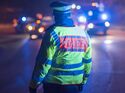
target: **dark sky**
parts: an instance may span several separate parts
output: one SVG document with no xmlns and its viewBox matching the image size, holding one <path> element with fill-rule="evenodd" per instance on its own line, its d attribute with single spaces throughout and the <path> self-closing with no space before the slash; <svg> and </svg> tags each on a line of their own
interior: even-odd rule
<svg viewBox="0 0 125 93">
<path fill-rule="evenodd" d="M 17 8 L 21 8 L 23 12 L 24 11 L 31 13 L 37 12 L 41 12 L 45 14 L 51 14 L 51 10 L 49 6 L 49 4 L 53 1 L 55 1 L 55 0 L 4 0 L 0 0 L 0 7 L 6 7 Z M 67 1 L 71 3 L 77 2 L 80 1 L 78 2 L 82 1 L 83 3 L 83 0 L 62 0 L 63 1 Z M 56 0 L 57 1 L 61 1 L 60 0 Z"/>
<path fill-rule="evenodd" d="M 13 16 L 15 17 L 22 16 L 26 15 L 24 16 L 35 16 L 36 12 L 37 14 L 38 12 L 43 14 L 44 15 L 51 15 L 52 13 L 51 8 L 49 6 L 50 3 L 54 1 L 55 1 L 55 0 L 0 0 L 0 19 L 3 19 L 3 17 L 8 17 Z M 114 19 L 122 19 L 120 18 L 124 19 L 123 18 L 125 19 L 125 0 L 101 0 L 101 1 L 105 2 L 106 8 L 109 7 L 113 13 L 112 13 L 113 15 L 111 16 L 115 16 Z M 98 0 L 62 0 L 61 1 L 66 1 L 67 1 L 67 2 L 79 4 L 81 5 L 87 2 L 94 1 L 100 1 Z M 7 13 L 8 15 L 8 9 L 15 10 L 16 8 L 16 12 L 12 13 L 11 12 L 8 16 Z M 60 1 L 60 0 L 57 0 L 56 1 Z"/>
<path fill-rule="evenodd" d="M 49 3 L 53 0 L 0 0 L 0 9 L 2 7 L 6 8 L 4 7 L 14 8 L 18 8 L 22 9 L 23 12 L 27 12 L 31 13 L 38 12 L 49 13 L 50 10 L 49 5 Z"/>
<path fill-rule="evenodd" d="M 27 3 L 31 4 L 38 3 L 38 4 L 47 5 L 51 2 L 54 1 L 56 0 L 5 0 L 0 0 L 0 5 L 7 5 L 12 6 L 10 5 L 14 6 L 12 5 L 17 6 L 23 6 L 25 4 L 29 4 Z M 74 1 L 84 1 L 82 0 L 62 0 L 63 1 L 73 2 Z M 57 0 L 56 1 L 59 1 L 61 0 L 58 0 Z"/>
<path fill-rule="evenodd" d="M 46 9 L 45 8 L 46 7 L 48 7 L 51 2 L 54 1 L 56 1 L 54 0 L 0 0 L 0 6 L 5 6 L 18 7 L 23 7 L 28 6 L 26 7 L 30 6 L 35 7 L 33 6 L 38 7 L 42 7 L 42 9 Z M 62 0 L 61 1 L 66 1 L 71 3 L 76 2 L 83 2 L 83 0 Z M 60 1 L 60 0 L 56 0 L 57 1 Z M 84 0 L 85 1 L 87 0 Z M 43 7 L 44 7 L 44 8 L 43 8 Z"/>
<path fill-rule="evenodd" d="M 18 6 L 19 7 L 26 3 L 28 0 L 0 0 L 0 6 L 15 6 L 13 7 Z"/>
<path fill-rule="evenodd" d="M 56 1 L 54 0 L 0 0 L 0 15 L 1 13 L 0 17 L 0 21 L 2 19 L 12 18 L 11 19 L 16 17 L 17 18 L 21 16 L 30 16 L 35 17 L 36 13 L 42 13 L 44 15 L 52 15 L 52 12 L 50 7 L 49 6 L 50 3 L 54 1 Z M 67 1 L 71 3 L 78 2 L 82 1 L 83 3 L 83 0 L 62 0 L 61 1 Z M 60 0 L 56 0 L 57 1 L 60 1 Z"/>
<path fill-rule="evenodd" d="M 51 10 L 49 6 L 49 4 L 53 1 L 55 1 L 55 0 L 0 0 L 0 8 L 3 7 L 7 7 L 20 8 L 27 13 L 31 13 L 40 12 L 44 14 L 51 14 Z M 123 4 L 124 6 L 125 2 L 124 3 L 125 0 L 105 0 L 107 1 L 104 0 L 100 0 L 102 1 L 103 1 L 107 2 L 106 3 L 107 6 L 112 4 L 109 4 L 113 2 L 116 3 L 115 7 L 117 5 L 118 7 L 118 4 Z M 72 3 L 76 3 L 79 4 L 77 3 L 81 4 L 89 1 L 99 1 L 99 0 L 63 0 L 61 1 L 66 1 Z M 61 0 L 57 0 L 56 1 L 60 1 Z"/>
</svg>

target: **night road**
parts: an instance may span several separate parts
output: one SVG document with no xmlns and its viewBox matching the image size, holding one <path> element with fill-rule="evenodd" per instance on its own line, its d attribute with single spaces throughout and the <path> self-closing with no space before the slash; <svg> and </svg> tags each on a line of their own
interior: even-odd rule
<svg viewBox="0 0 125 93">
<path fill-rule="evenodd" d="M 89 80 L 87 84 L 84 88 L 84 92 L 81 93 L 125 93 L 125 62 L 125 34 L 125 29 L 120 27 L 114 27 L 109 30 L 109 35 L 105 36 L 101 36 L 95 37 L 92 38 L 93 52 L 93 63 L 92 72 L 90 76 Z M 42 40 L 29 40 L 29 39 L 28 35 L 1 35 L 0 38 L 0 93 L 29 93 L 28 90 L 28 85 L 31 75 L 33 67 L 35 62 L 35 58 L 39 49 L 41 41 Z M 41 89 L 37 90 L 40 91 Z"/>
</svg>

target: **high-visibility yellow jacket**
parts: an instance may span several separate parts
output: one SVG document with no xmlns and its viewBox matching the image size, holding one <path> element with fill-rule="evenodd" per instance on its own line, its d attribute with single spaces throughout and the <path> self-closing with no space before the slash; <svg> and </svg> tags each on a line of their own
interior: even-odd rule
<svg viewBox="0 0 125 93">
<path fill-rule="evenodd" d="M 43 39 L 41 47 L 39 53 L 37 57 L 36 64 L 33 73 L 31 82 L 31 86 L 34 87 L 38 87 L 36 86 L 43 82 L 47 83 L 51 83 L 64 85 L 69 84 L 85 84 L 90 73 L 92 64 L 92 49 L 90 39 L 85 30 L 86 29 L 84 29 L 80 27 L 68 27 L 60 26 L 56 26 L 52 29 L 47 31 Z"/>
</svg>

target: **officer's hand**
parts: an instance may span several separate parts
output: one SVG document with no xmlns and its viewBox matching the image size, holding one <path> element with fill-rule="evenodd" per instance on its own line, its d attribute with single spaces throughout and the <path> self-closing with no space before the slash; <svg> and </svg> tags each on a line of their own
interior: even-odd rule
<svg viewBox="0 0 125 93">
<path fill-rule="evenodd" d="M 85 85 L 87 82 L 88 78 L 87 77 L 83 77 L 83 82 L 81 83 Z"/>
<path fill-rule="evenodd" d="M 32 89 L 34 88 L 29 87 L 29 92 L 32 93 L 37 93 L 37 89 Z"/>
</svg>

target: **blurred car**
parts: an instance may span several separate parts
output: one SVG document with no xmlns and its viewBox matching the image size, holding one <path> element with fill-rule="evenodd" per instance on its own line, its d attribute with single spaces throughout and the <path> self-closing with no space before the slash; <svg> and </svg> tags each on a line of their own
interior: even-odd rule
<svg viewBox="0 0 125 93">
<path fill-rule="evenodd" d="M 45 28 L 41 23 L 37 24 L 36 22 L 34 22 L 26 24 L 25 29 L 26 27 L 25 31 L 27 31 L 25 32 L 29 34 L 31 39 L 35 39 L 42 38 L 44 34 Z M 37 19 L 37 21 L 38 21 L 38 20 Z M 39 19 L 39 21 L 40 21 L 40 20 Z"/>
<path fill-rule="evenodd" d="M 52 21 L 52 18 L 49 16 L 45 17 L 47 16 L 43 17 L 43 19 L 36 19 L 29 17 L 22 17 L 17 20 L 17 23 L 14 19 L 14 24 L 13 22 L 16 31 L 19 35 L 21 33 L 25 33 L 29 34 L 31 39 L 35 39 L 42 38 L 44 34 L 45 29 L 50 25 L 51 25 Z"/>
<path fill-rule="evenodd" d="M 17 34 L 20 34 L 28 32 L 26 30 L 26 25 L 30 23 L 34 22 L 34 19 L 30 17 L 21 17 L 17 19 L 13 19 L 13 25 Z"/>
<path fill-rule="evenodd" d="M 77 25 L 81 25 L 82 27 L 82 25 L 86 26 L 88 30 L 88 34 L 93 35 L 101 34 L 106 35 L 107 35 L 108 28 L 110 27 L 110 15 L 106 10 L 103 5 L 99 5 L 98 3 L 94 3 L 90 4 L 83 5 L 83 6 L 80 10 L 79 9 L 75 15 L 76 16 L 77 14 L 77 19 L 76 23 Z"/>
</svg>

